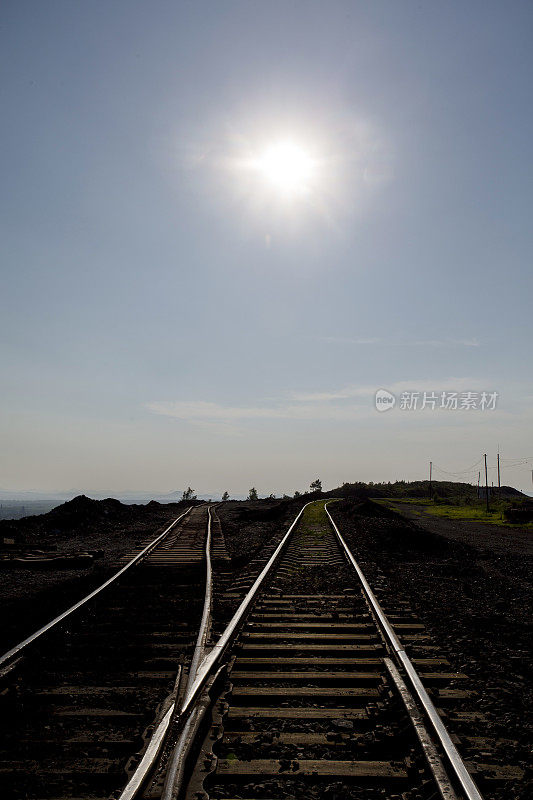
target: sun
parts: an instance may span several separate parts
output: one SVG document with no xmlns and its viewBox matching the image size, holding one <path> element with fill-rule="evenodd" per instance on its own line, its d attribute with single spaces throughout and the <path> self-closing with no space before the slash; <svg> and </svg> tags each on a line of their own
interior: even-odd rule
<svg viewBox="0 0 533 800">
<path fill-rule="evenodd" d="M 316 170 L 316 164 L 314 160 L 305 149 L 291 142 L 279 142 L 267 148 L 257 161 L 257 168 L 261 175 L 276 189 L 284 195 L 293 195 L 303 193 L 310 189 Z"/>
</svg>

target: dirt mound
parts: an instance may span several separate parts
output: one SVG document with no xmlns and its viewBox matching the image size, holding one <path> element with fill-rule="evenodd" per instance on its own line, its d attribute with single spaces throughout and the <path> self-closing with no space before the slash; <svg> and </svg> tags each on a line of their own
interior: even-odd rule
<svg viewBox="0 0 533 800">
<path fill-rule="evenodd" d="M 382 506 L 368 499 L 362 501 L 356 499 L 352 500 L 346 500 L 332 506 L 332 510 L 336 508 L 345 512 L 352 518 L 364 516 L 365 517 L 376 517 L 399 520 L 405 524 L 405 521 L 394 511 L 384 506 Z"/>
<path fill-rule="evenodd" d="M 392 509 L 370 500 L 359 502 L 351 500 L 346 500 L 332 506 L 331 511 L 335 520 L 338 512 L 353 525 L 366 527 L 370 524 L 375 536 L 367 543 L 377 553 L 385 548 L 390 553 L 408 552 L 413 559 L 423 559 L 427 556 L 438 554 L 442 557 L 450 556 L 460 550 L 466 558 L 468 551 L 468 546 L 451 542 L 431 532 L 421 528 L 413 522 L 406 519 Z"/>
<path fill-rule="evenodd" d="M 179 512 L 184 504 L 162 504 L 152 501 L 146 505 L 125 504 L 113 498 L 95 500 L 84 495 L 80 495 L 44 514 L 27 517 L 16 520 L 0 520 L 0 542 L 11 539 L 20 544 L 41 544 L 60 543 L 78 536 L 94 535 L 114 527 L 127 528 L 140 518 L 156 514 Z"/>
<path fill-rule="evenodd" d="M 41 522 L 47 527 L 54 527 L 60 530 L 84 527 L 106 520 L 108 521 L 117 520 L 131 515 L 131 507 L 125 505 L 116 499 L 110 498 L 102 500 L 94 500 L 84 495 L 80 495 L 42 515 Z"/>
<path fill-rule="evenodd" d="M 45 533 L 62 533 L 66 531 L 77 531 L 100 526 L 104 524 L 127 521 L 133 518 L 137 513 L 138 506 L 128 506 L 115 499 L 95 500 L 84 495 L 80 495 L 44 514 L 15 520 L 0 521 L 0 536 L 6 536 L 24 533 L 32 534 L 38 531 Z"/>
<path fill-rule="evenodd" d="M 249 523 L 266 521 L 265 522 L 278 520 L 283 517 L 294 502 L 293 500 L 270 502 L 267 504 L 263 500 L 240 503 L 235 510 L 235 518 L 245 520 Z M 298 507 L 302 504 L 297 501 Z"/>
<path fill-rule="evenodd" d="M 272 537 L 279 535 L 280 531 L 285 532 L 303 503 L 299 500 L 257 501 L 236 501 L 222 504 L 217 511 L 221 521 L 227 548 L 232 561 L 232 569 L 241 568 L 251 560 Z"/>
</svg>

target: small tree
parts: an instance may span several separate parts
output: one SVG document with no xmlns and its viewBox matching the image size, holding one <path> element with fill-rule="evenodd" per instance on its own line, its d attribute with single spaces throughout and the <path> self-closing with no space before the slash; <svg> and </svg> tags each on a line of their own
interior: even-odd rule
<svg viewBox="0 0 533 800">
<path fill-rule="evenodd" d="M 294 493 L 294 498 L 297 498 L 301 496 L 301 494 L 297 489 Z"/>
<path fill-rule="evenodd" d="M 226 501 L 229 500 L 229 493 L 226 491 L 225 491 L 222 496 L 222 501 Z"/>
<path fill-rule="evenodd" d="M 194 494 L 194 489 L 189 486 L 186 491 L 184 489 L 182 496 L 182 500 L 187 501 L 192 499 L 196 499 L 196 497 Z"/>
<path fill-rule="evenodd" d="M 311 481 L 310 488 L 312 492 L 321 492 L 322 490 L 322 486 L 321 482 L 319 478 L 315 479 L 312 483 Z"/>
<path fill-rule="evenodd" d="M 251 500 L 258 500 L 258 495 L 257 491 L 255 487 L 253 487 L 249 490 L 249 494 L 248 499 Z"/>
</svg>

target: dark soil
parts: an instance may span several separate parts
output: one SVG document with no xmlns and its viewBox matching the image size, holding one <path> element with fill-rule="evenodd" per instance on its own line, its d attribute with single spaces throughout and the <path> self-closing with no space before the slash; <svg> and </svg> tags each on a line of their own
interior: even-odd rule
<svg viewBox="0 0 533 800">
<path fill-rule="evenodd" d="M 255 501 L 243 502 L 231 501 L 220 505 L 217 509 L 217 513 L 220 519 L 228 553 L 232 561 L 232 568 L 237 569 L 242 567 L 258 554 L 266 543 L 281 530 L 285 532 L 302 506 L 303 502 L 296 500 L 281 500 L 277 501 Z"/>
<path fill-rule="evenodd" d="M 141 548 L 141 544 L 155 537 L 191 503 L 161 504 L 153 501 L 145 505 L 126 505 L 115 499 L 97 500 L 79 496 L 45 514 L 20 519 L 0 521 L 0 542 L 14 539 L 15 545 L 0 545 L 0 551 L 34 552 L 42 549 L 60 553 L 93 552 L 96 558 L 87 566 L 20 567 L 0 565 L 0 655 L 94 589 L 118 569 L 118 560 L 124 553 Z M 231 570 L 237 572 L 252 559 L 275 534 L 286 529 L 303 503 L 295 500 L 284 501 L 230 502 L 222 504 L 217 509 L 231 560 Z"/>
<path fill-rule="evenodd" d="M 477 708 L 489 719 L 481 735 L 513 740 L 509 762 L 527 768 L 528 748 L 533 740 L 532 725 L 527 713 L 532 698 L 527 666 L 531 628 L 531 534 L 525 530 L 423 516 L 415 522 L 371 501 L 342 500 L 330 506 L 333 517 L 371 582 L 384 576 L 387 590 L 408 600 L 454 668 L 470 675 L 469 687 L 478 692 Z M 0 538 L 14 539 L 22 548 L 56 547 L 59 552 L 82 550 L 103 551 L 90 567 L 44 569 L 4 568 L 0 570 L 0 653 L 5 651 L 101 583 L 118 566 L 116 558 L 162 531 L 184 509 L 184 504 L 125 505 L 115 500 L 94 501 L 82 496 L 44 515 L 13 521 L 0 521 Z M 279 533 L 285 532 L 308 497 L 295 500 L 222 503 L 217 509 L 234 571 L 242 570 Z M 517 795 L 513 800 L 525 800 L 526 794 Z M 402 508 L 402 514 L 417 511 Z"/>
<path fill-rule="evenodd" d="M 528 711 L 531 707 L 531 684 L 528 663 L 531 641 L 531 546 L 523 531 L 483 524 L 436 519 L 426 516 L 416 524 L 388 509 L 371 502 L 342 501 L 331 506 L 332 514 L 348 544 L 371 582 L 382 580 L 387 589 L 377 595 L 379 600 L 395 594 L 408 600 L 455 669 L 470 675 L 469 687 L 477 691 L 476 710 L 485 714 L 488 720 L 480 734 L 492 739 L 503 738 L 513 741 L 509 762 L 528 769 L 528 759 L 533 737 L 533 727 Z M 515 796 L 524 799 L 528 796 L 527 792 Z"/>
<path fill-rule="evenodd" d="M 405 504 L 387 500 L 388 505 L 403 517 L 408 519 L 423 527 L 427 531 L 472 546 L 478 550 L 486 551 L 493 554 L 504 555 L 514 554 L 520 558 L 533 556 L 533 529 L 519 526 L 500 525 L 472 520 L 457 520 L 440 517 L 430 514 L 424 505 L 413 503 Z"/>
<path fill-rule="evenodd" d="M 21 519 L 0 521 L 0 541 L 13 538 L 19 551 L 32 552 L 44 548 L 52 548 L 61 553 L 72 553 L 89 550 L 95 554 L 94 560 L 87 565 L 76 567 L 69 566 L 37 567 L 0 566 L 0 655 L 91 591 L 116 570 L 119 557 L 145 540 L 154 538 L 190 504 L 161 504 L 154 502 L 144 505 L 125 505 L 113 499 L 99 501 L 80 496 L 44 514 Z M 13 546 L 7 545 L 3 550 L 11 550 Z"/>
</svg>

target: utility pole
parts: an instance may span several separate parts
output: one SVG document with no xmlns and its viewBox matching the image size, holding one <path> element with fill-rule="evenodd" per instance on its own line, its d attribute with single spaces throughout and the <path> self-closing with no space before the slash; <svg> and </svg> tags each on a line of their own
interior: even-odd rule
<svg viewBox="0 0 533 800">
<path fill-rule="evenodd" d="M 432 461 L 430 461 L 429 472 L 429 498 L 431 501 L 432 493 Z"/>
<path fill-rule="evenodd" d="M 500 455 L 498 451 L 497 458 L 497 466 L 498 486 L 498 499 L 501 499 L 501 491 L 500 470 Z"/>
<path fill-rule="evenodd" d="M 486 478 L 486 511 L 489 512 L 489 493 L 488 482 L 487 461 L 487 456 L 488 455 L 484 454 L 485 480 Z"/>
<path fill-rule="evenodd" d="M 481 473 L 482 472 L 478 471 L 478 477 L 477 490 L 477 494 L 478 500 L 480 497 L 480 477 Z"/>
</svg>

